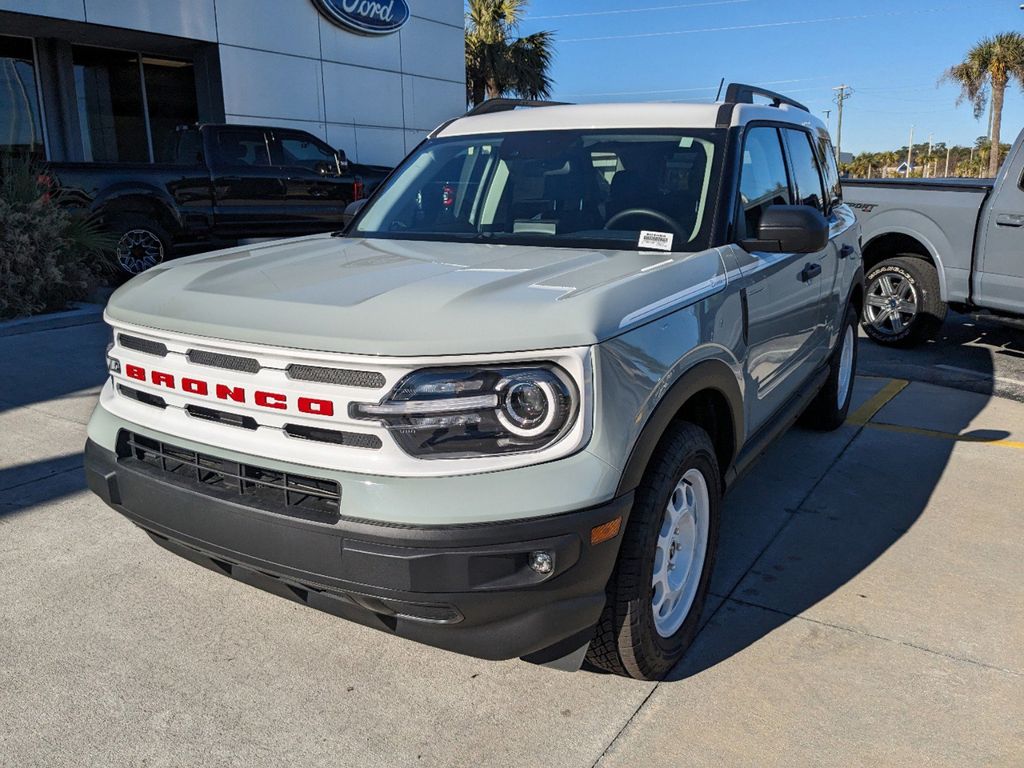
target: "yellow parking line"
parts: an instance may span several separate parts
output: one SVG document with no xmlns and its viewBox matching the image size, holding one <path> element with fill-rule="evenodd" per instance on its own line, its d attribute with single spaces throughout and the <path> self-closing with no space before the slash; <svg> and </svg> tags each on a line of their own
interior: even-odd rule
<svg viewBox="0 0 1024 768">
<path fill-rule="evenodd" d="M 847 423 L 857 426 L 865 425 L 889 402 L 910 384 L 908 380 L 893 379 L 852 414 L 848 416 Z"/>
<path fill-rule="evenodd" d="M 893 432 L 943 439 L 959 442 L 967 442 L 1015 449 L 1024 450 L 1024 442 L 1007 440 L 995 440 L 969 435 L 962 435 L 934 430 L 875 422 L 863 424 L 867 427 Z"/>
</svg>

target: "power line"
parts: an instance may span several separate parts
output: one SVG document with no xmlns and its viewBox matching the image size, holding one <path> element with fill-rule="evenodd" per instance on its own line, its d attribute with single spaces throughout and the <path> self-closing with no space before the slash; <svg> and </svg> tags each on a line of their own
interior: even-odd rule
<svg viewBox="0 0 1024 768">
<path fill-rule="evenodd" d="M 727 5 L 742 4 L 760 1 L 758 0 L 708 0 L 703 2 L 676 4 L 641 8 L 615 9 L 600 11 L 592 11 L 572 13 L 543 15 L 529 15 L 525 18 L 530 21 L 602 16 L 683 9 Z"/>
<path fill-rule="evenodd" d="M 562 43 L 596 42 L 601 41 L 678 36 L 719 32 L 752 30 L 827 23 L 858 21 L 879 18 L 942 12 L 954 10 L 963 10 L 963 6 L 945 6 L 927 9 L 914 9 L 855 15 L 796 20 L 716 27 L 694 28 L 682 30 L 600 36 L 583 38 L 571 38 L 559 40 Z"/>
<path fill-rule="evenodd" d="M 837 163 L 841 163 L 842 134 L 843 124 L 844 102 L 853 95 L 853 89 L 849 86 L 844 84 L 832 89 L 836 92 L 835 101 L 838 106 L 836 156 Z"/>
<path fill-rule="evenodd" d="M 717 85 L 709 86 L 689 86 L 669 89 L 620 91 L 612 92 L 576 92 L 558 93 L 563 97 L 581 97 L 647 95 L 709 91 L 717 90 Z M 760 86 L 784 85 L 830 79 L 831 76 L 821 76 L 817 77 L 788 79 L 771 81 L 759 81 Z"/>
</svg>

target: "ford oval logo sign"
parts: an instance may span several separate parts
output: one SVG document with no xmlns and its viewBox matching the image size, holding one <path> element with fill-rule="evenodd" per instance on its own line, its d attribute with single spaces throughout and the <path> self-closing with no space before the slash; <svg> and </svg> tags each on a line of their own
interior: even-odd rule
<svg viewBox="0 0 1024 768">
<path fill-rule="evenodd" d="M 410 17 L 410 9 L 406 0 L 313 0 L 323 14 L 339 25 L 361 34 L 379 35 L 393 33 L 402 27 Z"/>
</svg>

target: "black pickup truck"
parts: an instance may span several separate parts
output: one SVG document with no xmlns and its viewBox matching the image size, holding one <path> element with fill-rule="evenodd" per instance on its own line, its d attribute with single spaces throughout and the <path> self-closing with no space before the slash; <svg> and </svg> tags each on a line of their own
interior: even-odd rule
<svg viewBox="0 0 1024 768">
<path fill-rule="evenodd" d="M 240 239 L 295 236 L 333 230 L 347 223 L 343 212 L 350 203 L 368 196 L 391 170 L 385 167 L 349 163 L 343 151 L 335 149 L 305 131 L 257 126 L 204 124 L 180 129 L 173 135 L 172 164 L 57 163 L 49 165 L 50 182 L 61 188 L 62 198 L 74 209 L 97 217 L 116 238 L 117 264 L 128 274 L 138 273 L 172 256 L 230 245 Z"/>
</svg>

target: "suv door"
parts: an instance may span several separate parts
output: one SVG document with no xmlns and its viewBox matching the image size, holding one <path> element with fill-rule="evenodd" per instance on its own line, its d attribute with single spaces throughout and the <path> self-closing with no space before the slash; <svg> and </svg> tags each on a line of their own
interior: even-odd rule
<svg viewBox="0 0 1024 768">
<path fill-rule="evenodd" d="M 820 302 L 823 269 L 821 255 L 740 251 L 738 255 L 747 310 L 747 333 L 748 349 L 746 361 L 747 385 L 757 396 L 748 398 L 748 423 L 754 431 L 786 404 L 824 361 L 825 345 Z M 747 130 L 743 148 L 737 228 L 737 240 L 756 237 L 761 216 L 770 206 L 793 204 L 795 198 L 779 129 L 768 126 L 753 126 Z"/>
<path fill-rule="evenodd" d="M 270 148 L 272 162 L 284 179 L 287 201 L 284 215 L 290 232 L 297 234 L 321 232 L 337 229 L 342 223 L 345 208 L 353 199 L 352 177 L 342 174 L 335 151 L 325 143 L 304 131 L 273 129 Z"/>
<path fill-rule="evenodd" d="M 1024 179 L 1011 177 L 1007 175 L 1001 181 L 989 203 L 979 255 L 978 273 L 975 277 L 976 303 L 982 307 L 1020 314 L 1024 314 L 1024 187 Z M 1013 166 L 1015 155 L 1006 161 L 1008 166 Z"/>
<path fill-rule="evenodd" d="M 835 294 L 838 289 L 837 270 L 840 246 L 836 239 L 842 225 L 830 211 L 829 198 L 824 185 L 824 175 L 815 145 L 809 133 L 796 127 L 782 130 L 788 153 L 796 203 L 815 208 L 827 218 L 831 217 L 830 226 L 830 240 L 825 249 L 815 254 L 804 255 L 809 264 L 817 264 L 822 271 L 815 280 L 819 289 L 819 320 L 823 329 L 822 341 L 827 341 L 829 329 L 838 322 L 835 318 L 840 301 Z"/>
<path fill-rule="evenodd" d="M 209 158 L 214 189 L 214 223 L 216 234 L 224 239 L 286 235 L 287 229 L 282 219 L 286 204 L 286 187 L 279 171 L 271 165 L 268 132 L 258 127 L 229 126 L 216 128 L 208 140 Z"/>
</svg>

